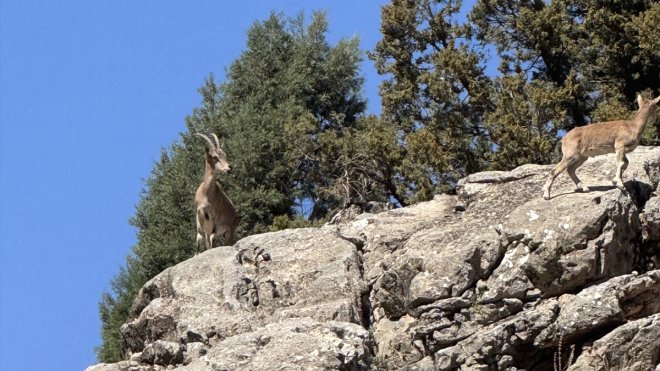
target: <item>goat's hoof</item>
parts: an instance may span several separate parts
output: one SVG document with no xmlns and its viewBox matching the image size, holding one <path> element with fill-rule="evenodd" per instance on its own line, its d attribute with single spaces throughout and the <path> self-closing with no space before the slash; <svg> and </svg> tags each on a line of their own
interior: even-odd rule
<svg viewBox="0 0 660 371">
<path fill-rule="evenodd" d="M 547 201 L 548 200 L 550 200 L 550 196 L 548 195 L 543 195 L 543 199 Z"/>
</svg>

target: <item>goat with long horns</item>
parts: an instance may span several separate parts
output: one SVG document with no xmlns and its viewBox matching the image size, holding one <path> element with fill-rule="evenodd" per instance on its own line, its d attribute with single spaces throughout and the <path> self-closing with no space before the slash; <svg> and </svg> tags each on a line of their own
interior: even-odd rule
<svg viewBox="0 0 660 371">
<path fill-rule="evenodd" d="M 224 192 L 216 178 L 217 174 L 227 173 L 230 169 L 226 154 L 222 149 L 218 137 L 212 133 L 215 144 L 208 136 L 198 133 L 194 134 L 204 139 L 208 145 L 205 149 L 205 172 L 203 181 L 196 190 L 194 204 L 196 212 L 197 252 L 203 239 L 207 249 L 212 248 L 214 240 L 221 236 L 224 244 L 228 245 L 233 242 L 234 234 L 239 221 L 239 217 L 232 202 Z"/>
</svg>

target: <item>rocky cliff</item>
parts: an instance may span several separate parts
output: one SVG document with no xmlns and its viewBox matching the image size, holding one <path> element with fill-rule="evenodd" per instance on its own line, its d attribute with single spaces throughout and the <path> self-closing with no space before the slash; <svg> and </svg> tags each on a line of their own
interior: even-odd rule
<svg viewBox="0 0 660 371">
<path fill-rule="evenodd" d="M 372 214 L 353 215 L 347 210 L 323 228 L 290 230 L 246 237 L 233 246 L 212 249 L 161 273 L 143 287 L 132 308 L 133 319 L 121 328 L 128 360 L 115 364 L 97 364 L 87 370 L 274 370 L 283 369 L 314 370 L 409 369 L 413 370 L 494 369 L 573 370 L 660 370 L 660 199 L 657 194 L 660 177 L 660 148 L 638 148 L 631 156 L 624 191 L 609 185 L 616 164 L 612 155 L 590 159 L 577 173 L 592 190 L 576 194 L 567 174 L 559 175 L 550 201 L 543 201 L 541 188 L 551 166 L 526 165 L 509 172 L 486 172 L 471 175 L 460 181 L 457 196 L 443 195 L 414 206 Z"/>
</svg>

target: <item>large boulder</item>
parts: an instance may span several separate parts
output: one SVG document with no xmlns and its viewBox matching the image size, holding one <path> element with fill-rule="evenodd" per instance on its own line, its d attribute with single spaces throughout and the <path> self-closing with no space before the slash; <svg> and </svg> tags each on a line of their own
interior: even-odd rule
<svg viewBox="0 0 660 371">
<path fill-rule="evenodd" d="M 508 172 L 486 172 L 471 175 L 459 182 L 457 195 L 437 195 L 433 200 L 405 208 L 361 214 L 356 209 L 342 214 L 322 228 L 290 230 L 247 237 L 234 246 L 212 249 L 161 273 L 143 287 L 133 306 L 133 318 L 121 328 L 127 360 L 117 364 L 92 366 L 90 370 L 181 368 L 190 370 L 217 369 L 471 369 L 558 369 L 585 369 L 652 369 L 660 363 L 658 336 L 660 305 L 660 202 L 655 192 L 660 178 L 660 149 L 641 147 L 628 156 L 631 162 L 625 174 L 625 191 L 610 185 L 615 166 L 613 154 L 588 160 L 577 173 L 590 190 L 579 194 L 566 174 L 558 176 L 550 200 L 543 200 L 541 188 L 552 166 L 525 165 Z"/>
</svg>

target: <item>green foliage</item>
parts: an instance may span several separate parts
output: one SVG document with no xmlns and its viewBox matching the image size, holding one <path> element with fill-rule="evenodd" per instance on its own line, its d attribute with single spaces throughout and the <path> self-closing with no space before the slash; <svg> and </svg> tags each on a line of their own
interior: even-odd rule
<svg viewBox="0 0 660 371">
<path fill-rule="evenodd" d="M 576 66 L 584 43 L 579 36 L 578 24 L 579 20 L 572 14 L 573 7 L 564 0 L 546 2 L 540 1 L 510 0 L 479 0 L 471 12 L 470 19 L 474 25 L 478 40 L 495 46 L 501 59 L 500 71 L 504 74 L 526 72 L 530 81 L 538 80 L 552 82 L 559 90 L 573 84 L 570 98 L 557 102 L 566 113 L 566 119 L 562 128 L 568 130 L 576 126 L 582 126 L 588 122 L 589 98 L 585 89 L 575 86 L 577 76 L 582 74 L 582 70 L 576 73 Z"/>
<path fill-rule="evenodd" d="M 395 130 L 385 124 L 375 116 L 367 116 L 359 119 L 350 127 L 340 130 L 328 130 L 320 134 L 317 141 L 319 150 L 314 154 L 306 154 L 306 158 L 313 158 L 318 165 L 314 172 L 325 175 L 325 180 L 318 184 L 317 193 L 322 199 L 327 200 L 328 211 L 338 207 L 344 208 L 352 204 L 361 206 L 370 201 L 386 202 L 392 198 L 403 205 L 405 201 L 401 196 L 401 192 L 396 181 L 396 166 L 401 163 L 402 155 Z"/>
<path fill-rule="evenodd" d="M 274 218 L 272 223 L 269 228 L 269 231 L 273 232 L 282 230 L 287 229 L 306 228 L 313 227 L 318 227 L 323 224 L 320 222 L 313 222 L 306 219 L 301 216 L 295 216 L 279 215 Z"/>
<path fill-rule="evenodd" d="M 529 74 L 528 79 L 554 82 L 558 90 L 570 88 L 571 98 L 560 102 L 568 116 L 562 128 L 566 130 L 594 121 L 595 112 L 604 102 L 618 100 L 625 103 L 629 110 L 635 109 L 635 98 L 638 93 L 649 88 L 656 89 L 660 82 L 657 21 L 659 11 L 657 2 L 646 0 L 619 0 L 607 1 L 573 0 L 534 1 L 518 0 L 479 0 L 471 12 L 470 18 L 474 25 L 477 37 L 481 42 L 495 45 L 502 60 L 501 72 L 505 74 L 515 71 L 523 71 Z"/>
<path fill-rule="evenodd" d="M 561 103 L 571 99 L 570 92 L 566 89 L 557 88 L 554 83 L 539 80 L 528 82 L 524 74 L 520 73 L 497 78 L 493 80 L 495 91 L 493 98 L 495 109 L 487 113 L 484 118 L 484 124 L 494 145 L 493 151 L 489 155 L 490 168 L 498 170 L 507 169 L 528 163 L 548 163 L 553 160 L 558 128 L 562 127 L 566 118 Z"/>
<path fill-rule="evenodd" d="M 407 203 L 430 199 L 436 193 L 450 190 L 459 178 L 482 168 L 484 146 L 480 142 L 485 133 L 481 118 L 489 105 L 488 97 L 489 93 L 488 80 L 484 73 L 483 54 L 468 43 L 471 36 L 470 28 L 455 24 L 455 19 L 460 8 L 460 1 L 439 2 L 428 0 L 417 1 L 395 1 L 383 7 L 381 29 L 383 36 L 372 55 L 379 73 L 390 76 L 381 86 L 384 122 L 396 129 L 401 148 L 401 162 L 396 168 L 401 195 Z"/>
<path fill-rule="evenodd" d="M 633 22 L 629 27 L 631 29 L 637 31 L 636 38 L 640 48 L 646 56 L 654 54 L 656 60 L 660 55 L 660 41 L 657 36 L 660 35 L 660 2 L 653 1 L 650 6 L 636 16 L 631 17 Z"/>
<path fill-rule="evenodd" d="M 510 169 L 524 163 L 551 163 L 558 136 L 578 125 L 630 117 L 637 110 L 635 96 L 641 92 L 647 97 L 657 96 L 660 83 L 659 4 L 651 0 L 478 0 L 472 9 L 463 9 L 460 0 L 394 0 L 382 8 L 381 39 L 369 56 L 385 79 L 380 88 L 382 116 L 364 116 L 366 103 L 361 95 L 363 79 L 358 68 L 362 58 L 357 38 L 343 39 L 331 46 L 325 38 L 328 26 L 324 13 L 314 13 L 308 21 L 302 14 L 292 19 L 276 13 L 250 27 L 245 51 L 229 68 L 224 82 L 217 84 L 211 74 L 199 90 L 203 101 L 186 119 L 187 130 L 174 145 L 163 151 L 146 183 L 131 223 L 137 230 L 137 244 L 99 303 L 103 343 L 97 350 L 99 361 L 112 362 L 122 358 L 120 327 L 130 316 L 131 304 L 140 287 L 155 274 L 193 255 L 195 241 L 193 197 L 203 173 L 203 142 L 191 134 L 198 132 L 218 133 L 233 170 L 218 179 L 241 215 L 238 237 L 260 232 L 321 225 L 336 209 L 376 201 L 405 205 L 432 198 L 437 193 L 453 191 L 459 178 L 484 169 Z M 492 52 L 500 58 L 499 76 L 488 76 L 484 71 Z M 658 119 L 646 132 L 643 144 L 658 144 Z M 470 14 L 467 21 L 460 22 L 461 14 Z"/>
<path fill-rule="evenodd" d="M 307 199 L 313 204 L 310 220 L 322 218 L 337 203 L 321 191 L 330 182 L 328 174 L 321 171 L 329 161 L 322 141 L 326 132 L 340 133 L 354 125 L 358 115 L 364 111 L 365 103 L 360 94 L 363 81 L 358 74 L 358 66 L 361 59 L 357 39 L 343 39 L 335 46 L 330 46 L 326 40 L 327 23 L 323 13 L 314 13 L 310 24 L 306 28 L 302 15 L 287 21 L 282 16 L 274 15 L 261 24 L 255 24 L 249 33 L 248 48 L 230 68 L 226 83 L 221 86 L 222 97 L 219 101 L 220 114 L 217 129 L 225 137 L 228 154 L 233 160 L 233 170 L 226 184 L 243 217 L 242 229 L 252 232 L 267 231 L 275 216 L 282 215 L 292 216 L 296 199 Z"/>
<path fill-rule="evenodd" d="M 546 163 L 552 161 L 558 136 L 574 127 L 603 119 L 626 118 L 636 109 L 635 95 L 647 89 L 657 89 L 660 76 L 658 68 L 658 2 L 641 0 L 629 1 L 555 0 L 551 1 L 505 0 L 479 0 L 469 12 L 468 22 L 460 23 L 458 14 L 463 4 L 455 0 L 392 0 L 382 11 L 382 38 L 371 55 L 380 73 L 387 77 L 381 86 L 384 123 L 396 130 L 402 155 L 395 167 L 395 178 L 407 203 L 431 198 L 435 193 L 453 190 L 457 179 L 469 173 L 484 169 L 509 169 L 527 162 Z M 500 59 L 499 76 L 485 76 L 484 69 L 492 50 Z M 644 143 L 654 143 L 656 125 L 652 125 Z"/>
<path fill-rule="evenodd" d="M 111 292 L 104 293 L 99 304 L 102 327 L 102 344 L 97 350 L 98 360 L 104 362 L 115 362 L 122 359 L 120 327 L 129 317 L 132 303 L 140 288 L 148 280 L 166 268 L 186 259 L 194 254 L 195 242 L 195 222 L 193 208 L 194 193 L 203 172 L 202 143 L 198 143 L 189 133 L 182 134 L 182 143 L 174 144 L 169 151 L 163 150 L 160 161 L 155 164 L 151 175 L 146 181 L 146 187 L 143 191 L 134 216 L 130 222 L 137 230 L 137 242 L 127 260 L 126 265 L 111 282 Z"/>
<path fill-rule="evenodd" d="M 659 11 L 657 2 L 648 0 L 629 0 L 607 1 L 574 0 L 569 2 L 573 14 L 584 20 L 576 25 L 580 49 L 576 52 L 578 68 L 588 79 L 594 81 L 596 91 L 603 85 L 620 90 L 631 108 L 635 108 L 635 95 L 648 88 L 656 89 L 660 84 L 660 75 L 658 67 L 660 60 L 660 53 L 652 45 L 658 46 L 658 24 L 652 24 L 654 19 L 657 20 Z"/>
<path fill-rule="evenodd" d="M 100 317 L 102 324 L 101 335 L 104 342 L 96 350 L 99 361 L 104 361 L 111 362 L 115 360 L 119 360 L 123 358 L 123 352 L 121 348 L 121 340 L 120 327 L 129 316 L 133 298 L 137 293 L 138 288 L 130 283 L 139 281 L 129 279 L 127 272 L 123 267 L 111 283 L 114 295 L 106 292 L 103 293 L 99 305 Z"/>
<path fill-rule="evenodd" d="M 219 135 L 232 168 L 230 173 L 218 179 L 238 209 L 241 220 L 237 233 L 239 237 L 255 233 L 314 224 L 295 214 L 294 205 L 301 200 L 309 200 L 314 206 L 313 218 L 321 221 L 330 210 L 344 201 L 324 191 L 334 183 L 322 169 L 331 168 L 334 162 L 327 145 L 331 134 L 341 138 L 345 130 L 352 130 L 366 105 L 360 94 L 363 82 L 358 73 L 358 65 L 361 58 L 357 39 L 342 40 L 332 47 L 326 40 L 327 22 L 323 13 L 315 13 L 307 26 L 302 15 L 292 19 L 274 13 L 265 21 L 255 23 L 248 32 L 247 48 L 229 69 L 225 83 L 217 85 L 211 75 L 199 90 L 203 103 L 185 119 L 188 131 L 182 134 L 180 140 L 162 153 L 146 183 L 131 223 L 137 230 L 137 241 L 125 266 L 111 282 L 111 292 L 104 293 L 99 304 L 102 326 L 103 343 L 96 351 L 101 362 L 115 362 L 122 358 L 119 328 L 129 317 L 131 304 L 141 286 L 161 271 L 192 256 L 195 248 L 195 221 L 193 203 L 195 191 L 202 178 L 204 169 L 203 148 L 205 143 L 192 135 L 196 132 L 213 132 Z M 316 157 L 315 162 L 307 164 L 305 158 Z"/>
</svg>

